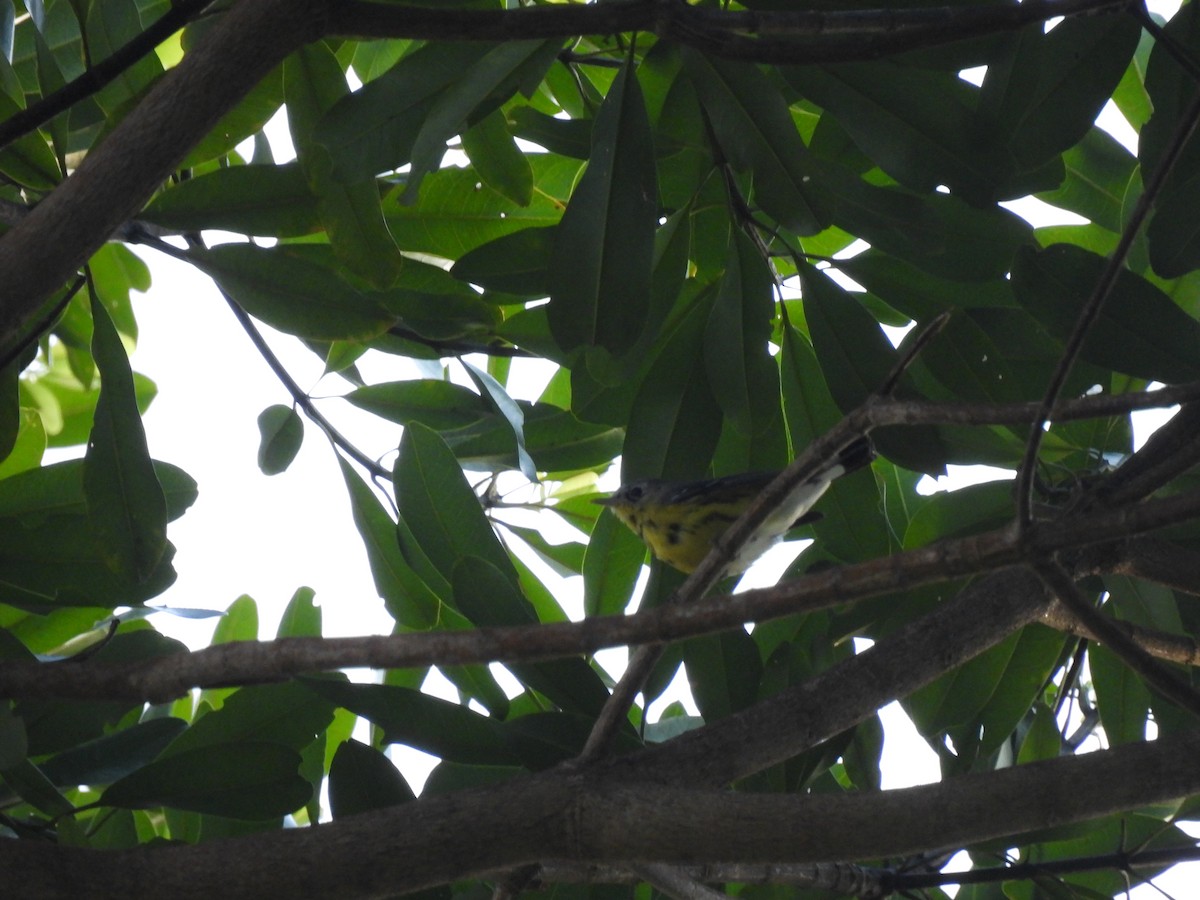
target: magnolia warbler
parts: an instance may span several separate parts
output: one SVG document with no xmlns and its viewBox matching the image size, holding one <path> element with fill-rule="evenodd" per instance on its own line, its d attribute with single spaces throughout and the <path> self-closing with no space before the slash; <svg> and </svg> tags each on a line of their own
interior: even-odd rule
<svg viewBox="0 0 1200 900">
<path fill-rule="evenodd" d="M 647 544 L 657 558 L 683 572 L 692 572 L 707 554 L 716 538 L 725 531 L 779 473 L 775 472 L 753 472 L 684 483 L 645 478 L 622 486 L 612 496 L 594 501 L 609 508 Z M 764 522 L 726 568 L 727 576 L 743 572 L 767 549 L 782 539 L 789 529 L 808 520 L 804 517 L 835 479 L 869 464 L 875 455 L 869 442 L 864 437 L 844 447 L 835 459 L 828 462 L 792 492 Z"/>
</svg>

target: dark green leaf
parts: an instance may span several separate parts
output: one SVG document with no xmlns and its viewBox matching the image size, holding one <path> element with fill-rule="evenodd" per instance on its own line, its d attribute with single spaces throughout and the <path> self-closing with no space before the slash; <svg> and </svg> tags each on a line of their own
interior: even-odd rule
<svg viewBox="0 0 1200 900">
<path fill-rule="evenodd" d="M 430 378 L 368 385 L 357 389 L 344 397 L 352 404 L 394 422 L 406 425 L 417 421 L 436 431 L 448 431 L 472 425 L 488 414 L 481 397 L 467 388 L 445 381 Z"/>
<path fill-rule="evenodd" d="M 701 102 L 723 151 L 736 168 L 754 173 L 754 201 L 782 225 L 801 235 L 815 234 L 830 224 L 831 206 L 828 195 L 819 185 L 806 148 L 779 92 L 758 68 L 748 63 L 728 61 L 706 56 L 690 48 L 682 48 L 681 53 L 687 73 L 694 83 Z"/>
<path fill-rule="evenodd" d="M 362 812 L 394 806 L 413 801 L 416 797 L 396 766 L 380 751 L 354 740 L 347 740 L 339 746 L 329 769 L 329 798 L 331 814 L 335 820 Z"/>
<path fill-rule="evenodd" d="M 262 741 L 285 746 L 299 751 L 315 740 L 332 721 L 333 711 L 329 703 L 297 681 L 275 684 L 252 685 L 238 689 L 227 697 L 220 708 L 209 712 L 198 719 L 165 750 L 163 759 L 205 748 L 237 743 Z"/>
<path fill-rule="evenodd" d="M 418 201 L 411 206 L 400 204 L 396 190 L 384 199 L 384 210 L 390 231 L 399 245 L 408 250 L 432 253 L 448 259 L 457 259 L 470 250 L 505 234 L 533 227 L 546 227 L 558 224 L 579 171 L 579 162 L 548 154 L 533 154 L 528 157 L 534 176 L 534 200 L 523 208 L 481 182 L 479 176 L 470 168 L 447 168 L 425 177 Z"/>
<path fill-rule="evenodd" d="M 762 675 L 762 662 L 753 639 L 743 630 L 738 629 L 725 633 L 689 639 L 683 643 L 684 660 L 687 668 L 688 681 L 702 715 L 707 723 L 726 717 L 750 705 L 757 699 L 759 682 Z"/>
<path fill-rule="evenodd" d="M 469 117 L 485 115 L 505 100 L 525 81 L 540 82 L 545 70 L 554 60 L 562 46 L 562 40 L 544 41 L 509 41 L 490 48 L 483 48 L 471 62 L 436 99 L 421 123 L 419 131 L 413 141 L 410 172 L 405 192 L 405 201 L 414 199 L 423 176 L 439 166 L 447 140 L 463 131 Z"/>
<path fill-rule="evenodd" d="M 483 182 L 502 195 L 522 207 L 528 206 L 532 200 L 533 176 L 529 161 L 513 139 L 503 113 L 498 110 L 490 113 L 462 133 L 463 149 Z"/>
<path fill-rule="evenodd" d="M 292 135 L 299 162 L 317 199 L 317 211 L 335 254 L 348 268 L 377 288 L 387 288 L 398 278 L 402 260 L 383 219 L 378 188 L 370 175 L 351 181 L 337 181 L 332 174 L 334 163 L 325 147 L 312 139 L 313 130 L 320 117 L 349 92 L 342 71 L 333 54 L 323 43 L 317 42 L 301 47 L 284 63 L 284 93 Z"/>
<path fill-rule="evenodd" d="M 549 291 L 547 270 L 550 264 L 556 233 L 556 227 L 525 228 L 505 235 L 477 247 L 460 257 L 452 269 L 452 274 L 456 277 L 489 290 L 534 297 L 545 296 Z"/>
<path fill-rule="evenodd" d="M 574 192 L 557 231 L 548 273 L 551 290 L 549 321 L 554 338 L 563 350 L 599 346 L 618 356 L 631 347 L 642 332 L 648 306 L 654 247 L 653 235 L 658 211 L 652 139 L 641 92 L 631 64 L 627 64 L 614 82 L 597 117 L 590 163 Z"/>
<path fill-rule="evenodd" d="M 384 601 L 390 614 L 405 628 L 427 629 L 439 620 L 440 599 L 413 569 L 405 558 L 397 538 L 396 525 L 375 495 L 349 463 L 338 458 L 349 491 L 355 524 L 363 540 L 377 592 Z"/>
<path fill-rule="evenodd" d="M 111 784 L 154 760 L 188 726 L 183 720 L 175 718 L 163 718 L 145 721 L 85 743 L 63 752 L 41 764 L 42 771 L 52 783 L 62 786 Z"/>
<path fill-rule="evenodd" d="M 474 712 L 464 706 L 444 701 L 411 689 L 386 685 L 355 684 L 318 679 L 305 679 L 304 683 L 327 699 L 367 719 L 383 729 L 388 743 L 402 743 L 447 760 L 474 765 L 509 765 L 516 761 L 507 748 L 499 722 Z"/>
<path fill-rule="evenodd" d="M 726 420 L 745 436 L 762 432 L 773 415 L 778 416 L 779 385 L 776 366 L 768 351 L 774 305 L 772 294 L 773 282 L 771 273 L 753 242 L 739 230 L 732 233 L 726 270 L 714 300 L 704 334 L 704 360 L 709 383 Z"/>
<path fill-rule="evenodd" d="M 977 91 L 952 72 L 937 72 L 885 59 L 880 62 L 785 68 L 783 74 L 800 92 L 837 117 L 837 122 L 873 161 L 904 186 L 927 193 L 943 184 L 973 203 L 981 206 L 1007 194 L 1008 167 L 992 146 L 975 138 L 973 120 Z"/>
<path fill-rule="evenodd" d="M 1133 272 L 1122 269 L 1111 293 L 1085 339 L 1081 353 L 1085 360 L 1136 376 L 1171 383 L 1189 381 L 1200 377 L 1200 363 L 1195 350 L 1200 344 L 1200 323 L 1185 313 L 1160 290 Z M 1018 299 L 1055 337 L 1065 340 L 1107 263 L 1104 259 L 1072 245 L 1058 244 L 1040 251 L 1027 247 L 1018 255 L 1011 278 Z"/>
<path fill-rule="evenodd" d="M 400 515 L 412 532 L 424 552 L 447 581 L 451 581 L 456 563 L 466 556 L 481 556 L 516 584 L 516 575 L 506 553 L 488 523 L 479 499 L 472 490 L 451 450 L 437 433 L 419 424 L 413 424 L 405 428 L 395 469 L 394 479 Z"/>
<path fill-rule="evenodd" d="M 989 65 L 980 94 L 980 113 L 988 127 L 985 139 L 1005 149 L 1026 171 L 1039 167 L 1079 141 L 1088 131 L 1123 74 L 1138 42 L 1139 25 L 1130 17 L 1119 14 L 1067 18 L 1047 32 L 1040 23 L 1024 28 L 1013 46 L 1015 51 Z"/>
<path fill-rule="evenodd" d="M 303 420 L 292 406 L 274 405 L 264 410 L 258 417 L 258 425 L 260 433 L 260 443 L 258 453 L 258 464 L 261 471 L 267 476 L 281 473 L 287 469 L 299 451 L 303 440 Z"/>
<path fill-rule="evenodd" d="M 484 560 L 473 556 L 466 556 L 456 565 L 453 578 L 455 605 L 479 627 L 488 627 L 537 623 L 538 619 L 530 604 L 501 572 Z M 563 709 L 595 716 L 608 699 L 608 692 L 596 672 L 581 658 L 568 658 L 535 663 L 511 663 L 507 666 L 524 684 L 544 695 Z"/>
<path fill-rule="evenodd" d="M 311 793 L 311 785 L 296 773 L 301 757 L 293 749 L 264 741 L 212 745 L 183 752 L 150 764 L 111 785 L 100 797 L 100 805 L 137 809 L 165 806 L 240 819 L 265 820 L 292 812 L 306 802 Z"/>
<path fill-rule="evenodd" d="M 317 203 L 298 164 L 252 165 L 221 168 L 172 185 L 158 194 L 138 217 L 161 227 L 182 231 L 225 230 L 251 235 L 294 237 L 314 232 L 319 226 Z"/>
<path fill-rule="evenodd" d="M 630 602 L 647 553 L 646 547 L 637 536 L 614 516 L 610 513 L 600 515 L 592 529 L 583 564 L 584 590 L 584 608 L 586 616 L 615 615 L 623 612 Z"/>
<path fill-rule="evenodd" d="M 342 181 L 351 182 L 402 166 L 411 159 L 414 142 L 442 92 L 450 86 L 488 50 L 488 44 L 443 42 L 430 44 L 409 54 L 387 72 L 341 100 L 326 113 L 313 130 L 313 141 L 324 146 L 333 162 L 333 174 Z"/>
<path fill-rule="evenodd" d="M 669 337 L 639 386 L 628 417 L 628 426 L 622 454 L 622 476 L 625 482 L 645 477 L 696 478 L 707 472 L 721 430 L 722 416 L 707 380 L 703 357 L 703 335 L 711 305 L 710 298 L 704 297 L 695 302 L 684 319 Z"/>
<path fill-rule="evenodd" d="M 311 245 L 278 246 L 270 249 L 244 244 L 226 244 L 192 254 L 195 263 L 250 314 L 279 329 L 300 337 L 319 340 L 345 340 L 366 339 L 383 332 L 393 323 L 394 317 L 376 301 L 375 297 L 352 286 L 327 265 L 325 248 Z"/>
<path fill-rule="evenodd" d="M 83 485 L 89 516 L 103 560 L 120 577 L 140 584 L 148 581 L 163 559 L 168 545 L 166 538 L 167 509 L 165 497 L 151 461 L 135 395 L 133 377 L 123 345 L 102 304 L 93 297 L 92 310 L 94 325 L 92 352 L 104 382 L 96 408 L 94 423 L 83 467 Z"/>
</svg>

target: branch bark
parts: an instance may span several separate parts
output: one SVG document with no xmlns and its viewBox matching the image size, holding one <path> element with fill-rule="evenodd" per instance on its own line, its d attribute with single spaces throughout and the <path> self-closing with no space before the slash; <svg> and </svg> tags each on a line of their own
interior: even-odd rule
<svg viewBox="0 0 1200 900">
<path fill-rule="evenodd" d="M 0 841 L 0 893 L 46 898 L 134 896 L 151 883 L 164 895 L 184 900 L 220 896 L 228 900 L 274 896 L 359 898 L 384 897 L 546 858 L 621 864 L 630 861 L 685 863 L 697 860 L 808 862 L 900 856 L 1072 823 L 1200 793 L 1199 734 L 1191 734 L 955 779 L 941 784 L 879 793 L 772 795 L 674 788 L 599 774 L 587 777 L 557 769 L 487 788 L 434 797 L 316 827 L 250 834 L 234 840 L 119 851 L 92 851 L 32 841 Z"/>
</svg>

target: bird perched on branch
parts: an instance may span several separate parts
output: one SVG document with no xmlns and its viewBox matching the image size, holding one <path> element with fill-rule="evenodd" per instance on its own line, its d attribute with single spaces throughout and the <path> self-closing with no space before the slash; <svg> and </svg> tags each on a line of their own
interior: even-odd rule
<svg viewBox="0 0 1200 900">
<path fill-rule="evenodd" d="M 698 566 L 717 539 L 779 473 L 775 472 L 753 472 L 685 483 L 648 478 L 623 485 L 609 497 L 594 501 L 609 508 L 650 547 L 656 558 L 687 574 Z M 869 464 L 875 455 L 868 439 L 861 438 L 848 445 L 794 490 L 766 519 L 726 568 L 726 575 L 740 574 L 796 525 L 811 520 L 805 516 L 835 479 Z"/>
</svg>

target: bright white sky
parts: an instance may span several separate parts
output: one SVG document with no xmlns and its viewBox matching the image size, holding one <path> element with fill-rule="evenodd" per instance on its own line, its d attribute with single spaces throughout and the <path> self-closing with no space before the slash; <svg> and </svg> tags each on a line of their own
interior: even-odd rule
<svg viewBox="0 0 1200 900">
<path fill-rule="evenodd" d="M 179 608 L 222 610 L 244 592 L 259 602 L 262 638 L 274 636 L 281 612 L 296 587 L 312 587 L 324 614 L 325 634 L 332 636 L 390 632 L 391 622 L 375 592 L 365 554 L 350 516 L 348 498 L 328 442 L 314 426 L 306 423 L 305 442 L 290 470 L 274 477 L 263 476 L 256 466 L 258 413 L 271 404 L 290 404 L 290 397 L 252 347 L 210 280 L 192 268 L 145 248 L 133 248 L 152 267 L 153 286 L 146 296 L 135 296 L 135 309 L 141 333 L 132 364 L 157 382 L 159 395 L 144 419 L 153 456 L 181 466 L 200 483 L 199 501 L 175 523 L 168 534 L 177 547 L 178 582 L 153 602 Z M 890 747 L 885 759 L 897 760 L 885 771 L 885 787 L 934 782 L 939 776 L 935 757 L 918 737 L 896 703 L 882 711 Z M 334 399 L 320 405 L 326 415 L 365 452 L 390 464 L 401 430 Z M 272 346 L 297 381 L 318 397 L 343 394 L 350 386 L 336 377 L 321 379 L 322 363 L 295 340 L 264 329 Z M 206 645 L 215 619 L 197 621 L 161 614 L 154 617 L 155 626 L 195 647 Z M 368 382 L 414 377 L 417 371 L 397 358 L 370 354 L 359 364 Z M 750 575 L 753 583 L 773 583 L 796 550 L 764 561 Z M 1039 204 L 1040 212 L 1019 204 L 1016 210 L 1039 223 L 1080 220 Z M 418 789 L 428 769 L 428 761 L 405 753 L 400 766 Z M 566 606 L 572 615 L 580 615 L 579 579 L 558 580 L 557 596 L 574 598 Z M 538 394 L 549 372 L 544 368 L 531 370 L 527 386 L 522 382 L 517 395 L 531 399 Z M 279 116 L 270 131 L 280 159 L 291 154 L 285 124 Z M 1129 146 L 1136 138 L 1118 114 L 1106 116 L 1104 124 Z M 1183 872 L 1158 880 L 1164 889 L 1184 896 Z M 609 654 L 602 661 L 611 668 L 620 667 L 623 651 Z M 547 569 L 541 570 L 552 587 L 558 577 Z M 1132 896 L 1161 896 L 1143 887 Z M 890 757 L 898 743 L 904 754 Z"/>
</svg>

